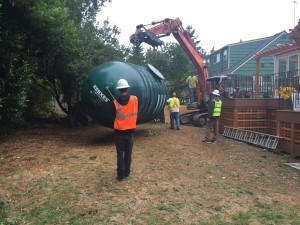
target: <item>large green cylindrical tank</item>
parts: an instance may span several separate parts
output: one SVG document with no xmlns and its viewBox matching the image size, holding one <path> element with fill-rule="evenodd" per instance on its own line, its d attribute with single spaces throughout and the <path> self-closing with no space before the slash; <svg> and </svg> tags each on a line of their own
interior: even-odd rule
<svg viewBox="0 0 300 225">
<path fill-rule="evenodd" d="M 162 74 L 150 64 L 146 67 L 128 63 L 115 61 L 111 61 L 98 66 L 92 70 L 84 80 L 82 92 L 82 101 L 85 111 L 95 122 L 107 127 L 113 128 L 114 117 L 111 114 L 111 108 L 113 97 L 116 98 L 120 95 L 119 91 L 116 89 L 116 85 L 119 79 L 126 79 L 130 87 L 128 90 L 128 94 L 137 96 L 139 100 L 139 108 L 137 124 L 139 124 L 153 120 L 163 113 L 164 106 L 167 99 L 167 91 L 164 82 L 164 78 Z"/>
</svg>

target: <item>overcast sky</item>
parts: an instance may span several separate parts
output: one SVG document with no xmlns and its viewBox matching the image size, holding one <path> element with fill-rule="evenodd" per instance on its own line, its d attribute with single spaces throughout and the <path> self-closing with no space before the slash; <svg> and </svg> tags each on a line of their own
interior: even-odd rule
<svg viewBox="0 0 300 225">
<path fill-rule="evenodd" d="M 184 0 L 180 1 L 172 0 L 112 0 L 112 3 L 107 3 L 100 13 L 98 18 L 101 23 L 107 17 L 111 24 L 118 26 L 121 30 L 120 42 L 127 47 L 130 43 L 129 38 L 135 31 L 135 26 L 139 24 L 148 24 L 152 22 L 166 18 L 174 19 L 179 17 L 185 29 L 189 24 L 196 30 L 196 34 L 201 42 L 202 46 L 207 53 L 215 46 L 215 50 L 219 49 L 228 44 L 239 42 L 240 40 L 246 41 L 271 36 L 284 30 L 288 32 L 297 24 L 300 17 L 300 0 L 204 0 Z M 162 40 L 165 42 L 171 41 L 176 42 L 175 38 L 169 37 Z"/>
</svg>

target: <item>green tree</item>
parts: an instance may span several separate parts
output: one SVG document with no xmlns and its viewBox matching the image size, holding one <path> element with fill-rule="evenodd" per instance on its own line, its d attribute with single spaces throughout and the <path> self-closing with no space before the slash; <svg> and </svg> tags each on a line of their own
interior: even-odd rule
<svg viewBox="0 0 300 225">
<path fill-rule="evenodd" d="M 76 79 L 74 81 L 74 86 L 73 90 L 76 92 L 69 93 L 70 98 L 67 102 L 63 99 L 62 103 L 66 102 L 66 107 L 63 110 L 67 113 L 71 123 L 74 125 L 75 121 L 76 114 L 80 105 L 80 97 L 81 85 L 84 78 L 96 65 L 102 64 L 108 61 L 115 61 L 113 60 L 121 61 L 125 56 L 125 46 L 119 45 L 118 36 L 120 32 L 117 26 L 110 26 L 109 22 L 106 19 L 101 26 L 102 27 L 94 26 L 94 23 L 89 22 L 85 23 L 80 32 L 80 46 L 78 50 L 74 59 L 70 61 L 68 71 L 73 71 L 72 79 Z M 63 84 L 68 89 L 70 85 L 71 78 L 67 78 Z M 67 92 L 63 92 L 64 97 Z M 59 104 L 63 107 L 65 104 Z"/>
<path fill-rule="evenodd" d="M 0 8 L 0 26 L 1 30 L 0 49 L 0 78 L 1 82 L 0 101 L 1 101 L 0 108 L 0 133 L 5 133 L 8 129 L 17 127 L 23 123 L 23 114 L 26 108 L 27 100 L 27 93 L 31 86 L 34 72 L 37 67 L 37 62 L 27 44 L 28 38 L 28 33 L 24 28 L 24 24 L 23 17 L 18 15 L 18 11 L 14 2 L 8 1 L 1 1 Z"/>
<path fill-rule="evenodd" d="M 187 71 L 189 71 L 194 67 L 187 55 L 179 44 L 171 42 L 165 44 L 165 47 L 160 50 L 151 48 L 152 49 L 148 49 L 145 55 L 146 57 L 146 63 L 152 65 L 160 71 L 164 75 L 167 88 L 169 92 L 176 90 L 178 92 L 185 89 L 185 80 L 187 75 Z"/>
<path fill-rule="evenodd" d="M 100 9 L 109 0 L 72 0 L 68 1 L 54 0 L 50 1 L 44 0 L 23 0 L 5 1 L 1 0 L 0 11 L 1 19 L 0 24 L 1 30 L 0 49 L 1 53 L 0 76 L 1 81 L 0 102 L 0 123 L 14 124 L 18 124 L 22 121 L 24 112 L 27 106 L 29 94 L 32 85 L 41 84 L 44 86 L 46 93 L 50 90 L 61 108 L 69 117 L 72 117 L 72 112 L 79 98 L 79 91 L 82 80 L 89 70 L 94 66 L 109 59 L 120 59 L 125 55 L 121 52 L 126 48 L 118 45 L 117 35 L 120 34 L 116 26 L 111 28 L 107 22 L 103 27 L 99 28 L 96 23 L 96 16 Z M 89 31 L 88 35 L 84 31 Z"/>
<path fill-rule="evenodd" d="M 193 68 L 195 68 L 191 61 L 188 57 L 186 53 L 185 53 L 180 45 L 176 43 L 172 43 L 168 45 L 167 46 L 167 53 L 170 59 L 170 74 L 168 74 L 167 79 L 169 83 L 170 87 L 170 89 L 184 89 L 186 85 L 185 80 L 187 76 L 189 71 L 196 70 Z"/>
<path fill-rule="evenodd" d="M 167 53 L 167 49 L 165 48 L 159 51 L 159 50 L 152 48 L 151 48 L 147 50 L 145 55 L 146 63 L 152 65 L 157 69 L 165 76 L 166 74 L 170 74 L 171 70 L 170 72 L 171 65 L 170 67 L 170 59 L 168 54 Z"/>
<path fill-rule="evenodd" d="M 137 45 L 133 45 L 133 46 L 126 61 L 134 64 L 141 65 L 145 65 L 145 57 L 143 51 L 144 53 L 144 50 L 141 44 L 135 44 Z"/>
<path fill-rule="evenodd" d="M 193 26 L 189 25 L 186 28 L 186 30 L 193 41 L 195 45 L 197 50 L 201 56 L 205 59 L 207 54 L 204 49 L 203 49 L 201 44 L 201 40 L 198 40 L 198 35 L 196 35 L 196 30 L 191 27 Z"/>
</svg>

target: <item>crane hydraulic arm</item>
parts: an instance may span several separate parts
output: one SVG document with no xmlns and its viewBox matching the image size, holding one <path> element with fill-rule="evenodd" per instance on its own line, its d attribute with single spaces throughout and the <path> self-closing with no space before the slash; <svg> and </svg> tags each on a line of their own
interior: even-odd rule
<svg viewBox="0 0 300 225">
<path fill-rule="evenodd" d="M 137 25 L 135 34 L 130 36 L 130 42 L 134 44 L 139 44 L 144 42 L 150 45 L 155 48 L 164 44 L 164 43 L 160 38 L 171 35 L 172 34 L 177 41 L 184 50 L 198 71 L 198 75 L 200 83 L 198 86 L 197 94 L 198 94 L 197 106 L 200 107 L 204 101 L 204 94 L 205 81 L 208 76 L 207 68 L 205 62 L 198 52 L 195 45 L 188 32 L 182 27 L 182 23 L 179 18 L 173 19 L 167 19 L 169 18 L 163 20 L 157 21 L 150 24 L 144 25 Z M 147 29 L 145 27 L 150 25 L 157 25 Z"/>
</svg>

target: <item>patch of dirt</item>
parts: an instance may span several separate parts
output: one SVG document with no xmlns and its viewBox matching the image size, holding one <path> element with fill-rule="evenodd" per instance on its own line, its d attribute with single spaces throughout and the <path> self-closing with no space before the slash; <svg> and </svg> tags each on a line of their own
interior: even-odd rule
<svg viewBox="0 0 300 225">
<path fill-rule="evenodd" d="M 94 125 L 86 128 L 72 129 L 56 125 L 37 125 L 27 129 L 18 131 L 2 139 L 0 143 L 0 195 L 4 196 L 9 207 L 9 216 L 15 216 L 20 219 L 20 224 L 30 224 L 36 222 L 44 213 L 37 214 L 33 217 L 28 216 L 38 208 L 47 205 L 61 210 L 61 217 L 53 224 L 64 223 L 75 217 L 91 221 L 95 224 L 128 224 L 199 224 L 199 220 L 211 224 L 222 221 L 230 223 L 242 212 L 251 212 L 251 224 L 263 224 L 256 214 L 265 207 L 278 210 L 279 214 L 289 214 L 291 210 L 300 211 L 300 171 L 285 165 L 285 163 L 299 162 L 299 159 L 283 154 L 276 154 L 258 147 L 219 136 L 218 143 L 202 145 L 205 129 L 192 126 L 181 126 L 181 130 L 169 130 L 169 124 L 149 123 L 140 125 L 136 129 L 133 153 L 132 173 L 127 180 L 120 182 L 116 181 L 116 157 L 113 130 L 105 127 Z M 268 223 L 271 224 L 289 224 L 288 215 L 282 223 Z M 57 207 L 54 202 L 60 203 Z"/>
</svg>

